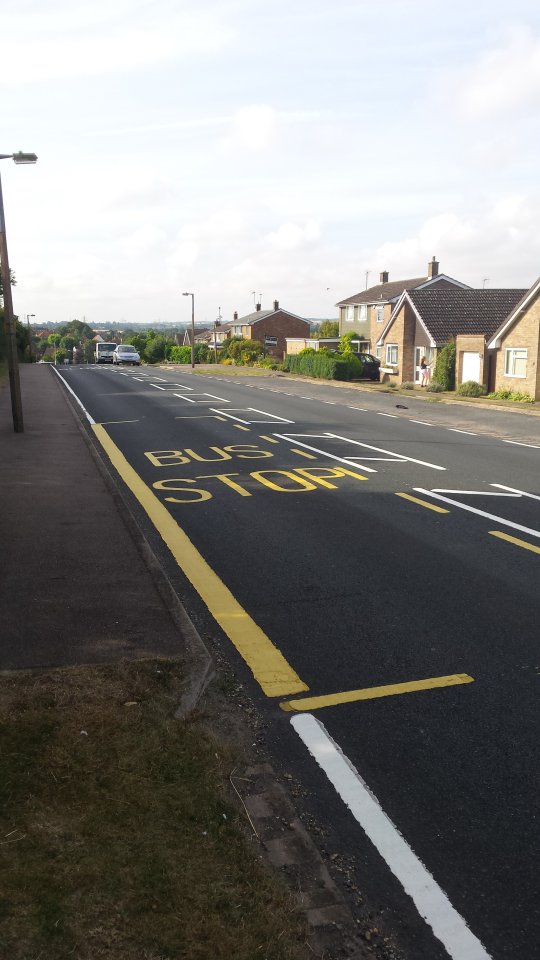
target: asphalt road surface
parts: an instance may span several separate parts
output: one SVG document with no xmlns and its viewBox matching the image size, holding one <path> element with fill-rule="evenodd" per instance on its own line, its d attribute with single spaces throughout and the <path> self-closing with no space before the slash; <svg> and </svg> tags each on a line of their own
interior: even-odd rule
<svg viewBox="0 0 540 960">
<path fill-rule="evenodd" d="M 540 731 L 538 712 L 540 588 L 540 418 L 528 416 L 273 377 L 231 377 L 144 368 L 87 367 L 64 369 L 61 374 L 86 411 L 93 438 L 114 467 L 133 512 L 202 635 L 217 638 L 267 718 L 274 751 L 303 789 L 305 806 L 326 828 L 326 846 L 350 857 L 359 887 L 380 906 L 407 953 L 418 960 L 534 960 L 540 940 L 538 762 Z"/>
</svg>

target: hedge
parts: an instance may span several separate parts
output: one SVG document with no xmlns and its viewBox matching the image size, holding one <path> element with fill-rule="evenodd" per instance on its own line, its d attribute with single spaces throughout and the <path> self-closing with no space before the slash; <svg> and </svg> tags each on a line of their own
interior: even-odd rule
<svg viewBox="0 0 540 960">
<path fill-rule="evenodd" d="M 287 356 L 283 367 L 290 372 L 323 379 L 346 381 L 361 376 L 362 370 L 362 365 L 359 359 L 352 354 L 339 355 L 320 351 L 309 352 L 309 353 Z"/>
</svg>

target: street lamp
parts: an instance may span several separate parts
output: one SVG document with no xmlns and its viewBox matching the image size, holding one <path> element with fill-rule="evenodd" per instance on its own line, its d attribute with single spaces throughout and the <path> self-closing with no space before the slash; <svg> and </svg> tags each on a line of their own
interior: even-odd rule
<svg viewBox="0 0 540 960">
<path fill-rule="evenodd" d="M 23 432 L 24 428 L 17 351 L 15 322 L 14 318 L 5 224 L 1 179 L 0 180 L 0 277 L 3 289 L 4 321 L 8 351 L 8 362 L 13 423 L 15 432 Z M 32 153 L 20 152 L 12 154 L 0 154 L 0 159 L 13 159 L 16 164 L 34 164 L 37 160 L 37 156 Z"/>
<path fill-rule="evenodd" d="M 28 336 L 29 356 L 29 360 L 31 364 L 33 362 L 32 353 L 31 335 L 30 330 L 30 324 L 29 322 L 30 318 L 35 318 L 35 314 L 26 314 L 27 326 Z"/>
<path fill-rule="evenodd" d="M 218 308 L 218 313 L 219 313 L 218 317 L 214 322 L 214 335 L 213 339 L 214 341 L 214 350 L 215 362 L 217 365 L 217 338 L 216 340 L 217 334 L 217 327 L 221 326 L 221 319 L 222 319 L 221 315 L 220 308 Z"/>
<path fill-rule="evenodd" d="M 191 367 L 193 372 L 195 365 L 195 336 L 194 313 L 194 293 L 185 292 L 181 295 L 190 296 L 192 299 L 191 331 Z"/>
</svg>

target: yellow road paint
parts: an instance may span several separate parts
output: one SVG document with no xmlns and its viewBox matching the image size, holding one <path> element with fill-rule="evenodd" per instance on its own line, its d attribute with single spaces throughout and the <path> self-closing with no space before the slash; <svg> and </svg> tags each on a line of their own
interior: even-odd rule
<svg viewBox="0 0 540 960">
<path fill-rule="evenodd" d="M 327 695 L 317 696 L 282 702 L 279 707 L 286 712 L 295 712 L 310 711 L 332 706 L 348 703 L 416 692 L 430 689 L 441 688 L 474 682 L 473 678 L 466 674 L 457 674 L 427 679 L 368 688 Z"/>
<path fill-rule="evenodd" d="M 246 426 L 239 424 L 232 424 L 238 429 L 244 431 L 249 432 L 250 428 Z"/>
<path fill-rule="evenodd" d="M 408 494 L 401 492 L 396 492 L 396 496 L 403 498 L 438 513 L 445 514 L 450 512 L 448 510 L 420 499 Z"/>
<path fill-rule="evenodd" d="M 241 606 L 172 517 L 166 508 L 139 476 L 100 424 L 93 424 L 93 429 L 98 440 L 116 469 L 138 501 L 163 539 L 178 565 L 197 591 L 213 616 L 243 658 L 266 695 L 274 697 L 288 695 L 309 690 L 308 686 L 302 681 L 271 641 Z"/>
<path fill-rule="evenodd" d="M 500 531 L 489 531 L 490 535 L 502 539 L 522 548 L 540 555 L 540 547 L 509 535 Z"/>
<path fill-rule="evenodd" d="M 317 457 L 302 450 L 294 448 L 291 448 L 291 452 L 312 460 L 318 459 L 317 458 Z"/>
<path fill-rule="evenodd" d="M 260 439 L 262 439 L 270 443 L 277 444 L 279 444 L 279 441 L 274 438 L 264 435 L 260 435 Z"/>
</svg>

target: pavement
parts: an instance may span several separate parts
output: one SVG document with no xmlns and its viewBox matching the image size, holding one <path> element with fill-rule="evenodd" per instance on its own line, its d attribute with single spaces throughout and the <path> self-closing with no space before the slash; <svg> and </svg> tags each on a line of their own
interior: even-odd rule
<svg viewBox="0 0 540 960">
<path fill-rule="evenodd" d="M 0 390 L 0 596 L 2 619 L 0 630 L 0 671 L 76 665 L 158 656 L 204 659 L 194 630 L 124 506 L 55 373 L 46 365 L 20 365 L 24 433 L 13 432 L 9 384 Z"/>
</svg>

